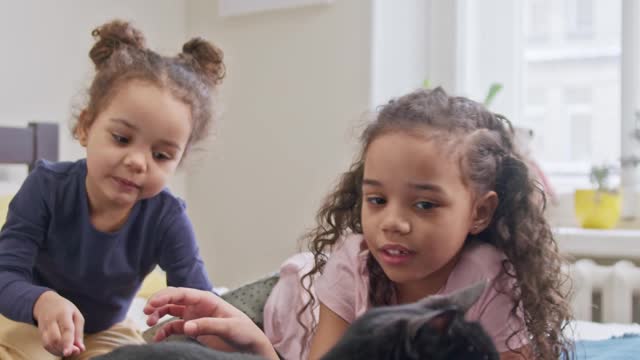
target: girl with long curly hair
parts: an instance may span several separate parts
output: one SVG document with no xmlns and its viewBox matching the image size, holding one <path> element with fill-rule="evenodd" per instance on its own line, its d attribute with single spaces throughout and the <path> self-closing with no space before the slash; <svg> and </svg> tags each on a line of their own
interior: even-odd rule
<svg viewBox="0 0 640 360">
<path fill-rule="evenodd" d="M 440 87 L 433 90 L 421 89 L 391 101 L 382 107 L 362 135 L 362 151 L 323 204 L 317 216 L 318 226 L 307 235 L 314 266 L 300 279 L 308 299 L 297 320 L 306 328 L 301 354 L 294 357 L 317 359 L 327 352 L 342 336 L 349 324 L 371 307 L 412 302 L 433 294 L 446 294 L 483 280 L 491 284 L 466 315 L 468 319 L 478 321 L 493 340 L 503 359 L 554 359 L 572 353 L 572 343 L 563 334 L 563 328 L 571 316 L 565 293 L 565 277 L 561 269 L 564 262 L 543 213 L 545 198 L 527 164 L 527 160 L 515 147 L 513 128 L 506 118 L 490 112 L 482 105 L 466 98 L 449 96 Z M 320 314 L 309 323 L 303 315 L 317 308 Z M 286 345 L 280 348 L 274 341 L 277 351 L 292 354 Z"/>
</svg>

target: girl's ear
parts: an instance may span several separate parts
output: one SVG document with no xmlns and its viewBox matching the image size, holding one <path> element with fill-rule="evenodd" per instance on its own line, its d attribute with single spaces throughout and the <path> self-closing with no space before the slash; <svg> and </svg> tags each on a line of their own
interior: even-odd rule
<svg viewBox="0 0 640 360">
<path fill-rule="evenodd" d="M 78 122 L 74 130 L 74 136 L 84 148 L 87 146 L 88 134 L 89 124 L 90 122 L 88 118 L 88 114 L 86 110 L 83 110 L 78 118 Z"/>
<path fill-rule="evenodd" d="M 489 191 L 477 200 L 474 211 L 474 216 L 470 225 L 469 233 L 473 235 L 477 235 L 488 227 L 491 222 L 499 201 L 497 194 L 493 191 Z"/>
</svg>

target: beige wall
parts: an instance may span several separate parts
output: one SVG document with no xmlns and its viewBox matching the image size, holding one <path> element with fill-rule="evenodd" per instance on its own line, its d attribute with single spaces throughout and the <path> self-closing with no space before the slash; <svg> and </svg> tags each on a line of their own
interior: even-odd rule
<svg viewBox="0 0 640 360">
<path fill-rule="evenodd" d="M 94 41 L 90 35 L 92 29 L 110 19 L 116 17 L 134 21 L 147 36 L 150 46 L 162 52 L 174 53 L 180 50 L 186 34 L 186 0 L 144 0 L 86 1 L 60 0 L 54 1 L 22 0 L 0 2 L 0 43 L 2 47 L 0 63 L 0 125 L 25 125 L 30 121 L 46 121 L 59 122 L 61 126 L 61 157 L 64 161 L 84 157 L 84 151 L 71 137 L 68 130 L 73 106 L 81 104 L 83 92 L 87 87 L 93 73 L 88 53 Z M 178 176 L 173 187 L 178 193 L 184 193 L 182 177 Z"/>
<path fill-rule="evenodd" d="M 420 16 L 426 6 L 418 0 L 391 7 L 382 0 L 336 0 L 327 5 L 313 6 L 225 18 L 217 15 L 217 0 L 57 1 L 0 2 L 0 40 L 4 48 L 0 66 L 0 125 L 23 125 L 32 120 L 58 121 L 61 125 L 61 156 L 64 161 L 84 157 L 84 150 L 69 136 L 68 127 L 74 103 L 79 104 L 92 75 L 91 63 L 87 55 L 92 42 L 90 30 L 114 16 L 132 20 L 144 31 L 152 47 L 164 53 L 175 53 L 189 36 L 203 36 L 216 42 L 224 49 L 229 72 L 222 89 L 219 108 L 225 111 L 216 127 L 216 136 L 187 160 L 184 169 L 189 179 L 180 174 L 170 187 L 186 198 L 209 272 L 216 285 L 234 286 L 276 269 L 286 256 L 298 250 L 298 239 L 313 222 L 314 213 L 340 172 L 344 171 L 352 158 L 365 113 L 371 106 L 421 84 L 426 51 L 410 41 L 410 33 L 422 33 L 425 23 Z M 398 29 L 395 22 L 412 25 Z M 373 64 L 374 51 L 379 62 Z M 374 20 L 380 22 L 374 30 Z M 397 36 L 390 32 L 399 29 Z"/>
<path fill-rule="evenodd" d="M 297 240 L 312 220 L 320 201 L 340 172 L 344 170 L 352 157 L 354 146 L 354 127 L 362 122 L 362 115 L 369 105 L 371 61 L 371 2 L 364 0 L 333 1 L 329 6 L 313 6 L 222 19 L 217 16 L 217 2 L 208 0 L 188 1 L 188 33 L 203 36 L 218 43 L 225 50 L 228 75 L 221 93 L 221 100 L 225 111 L 217 127 L 217 136 L 207 149 L 191 158 L 188 165 L 190 177 L 187 181 L 189 211 L 195 226 L 207 267 L 212 278 L 218 285 L 234 286 L 276 269 L 285 257 L 297 250 Z"/>
</svg>

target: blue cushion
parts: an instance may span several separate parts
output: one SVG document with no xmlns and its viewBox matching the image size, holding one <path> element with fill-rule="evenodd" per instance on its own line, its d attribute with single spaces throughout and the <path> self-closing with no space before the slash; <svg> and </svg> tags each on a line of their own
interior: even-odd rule
<svg viewBox="0 0 640 360">
<path fill-rule="evenodd" d="M 597 341 L 579 341 L 575 343 L 576 358 L 581 360 L 585 359 L 592 360 L 617 360 L 640 359 L 640 334 L 629 334 L 610 339 Z"/>
</svg>

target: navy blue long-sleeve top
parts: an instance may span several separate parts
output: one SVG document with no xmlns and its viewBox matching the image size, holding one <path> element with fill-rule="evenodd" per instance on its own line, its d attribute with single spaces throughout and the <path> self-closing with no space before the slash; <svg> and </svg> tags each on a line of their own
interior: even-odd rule
<svg viewBox="0 0 640 360">
<path fill-rule="evenodd" d="M 85 317 L 85 332 L 93 333 L 105 330 L 124 319 L 132 300 L 146 275 L 158 264 L 166 273 L 168 286 L 180 286 L 208 290 L 212 288 L 199 253 L 191 223 L 186 214 L 184 203 L 166 189 L 152 198 L 139 201 L 133 207 L 125 224 L 115 232 L 107 233 L 96 230 L 92 225 L 85 182 L 87 172 L 86 161 L 52 163 L 41 160 L 29 175 L 10 204 L 6 222 L 0 233 L 0 313 L 13 320 L 34 324 L 33 308 L 38 297 L 47 290 L 53 290 L 73 303 Z"/>
</svg>

